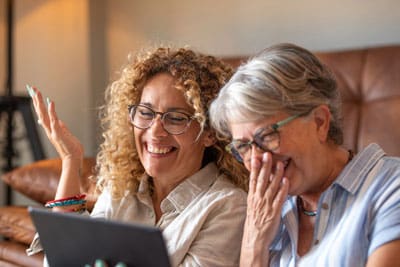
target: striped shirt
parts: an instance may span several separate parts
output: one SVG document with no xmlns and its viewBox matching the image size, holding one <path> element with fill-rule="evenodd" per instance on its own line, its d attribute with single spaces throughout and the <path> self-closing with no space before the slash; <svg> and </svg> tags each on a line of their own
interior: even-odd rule
<svg viewBox="0 0 400 267">
<path fill-rule="evenodd" d="M 318 206 L 313 238 L 313 245 L 308 253 L 302 257 L 297 255 L 298 232 L 299 227 L 296 203 L 296 196 L 289 197 L 284 205 L 282 213 L 282 222 L 278 234 L 271 247 L 270 266 L 291 266 L 346 267 L 365 266 L 369 255 L 382 245 L 386 243 L 400 238 L 400 158 L 388 157 L 377 144 L 371 144 L 356 156 L 344 169 L 333 184 L 321 195 Z"/>
</svg>

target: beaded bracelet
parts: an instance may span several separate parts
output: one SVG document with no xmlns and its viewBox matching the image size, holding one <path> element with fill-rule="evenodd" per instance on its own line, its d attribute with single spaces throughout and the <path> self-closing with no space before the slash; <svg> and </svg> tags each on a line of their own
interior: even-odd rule
<svg viewBox="0 0 400 267">
<path fill-rule="evenodd" d="M 83 199 L 87 196 L 85 194 L 81 194 L 71 197 L 70 197 L 59 199 L 54 200 L 46 202 L 45 207 L 50 208 L 64 206 L 74 205 L 81 204 L 85 204 L 87 200 Z"/>
<path fill-rule="evenodd" d="M 86 200 L 81 199 L 79 200 L 72 199 L 68 200 L 60 201 L 48 203 L 45 204 L 45 207 L 50 208 L 57 207 L 68 206 L 72 205 L 85 204 L 86 202 Z"/>
<path fill-rule="evenodd" d="M 46 202 L 46 204 L 55 202 L 59 202 L 73 199 L 76 200 L 84 199 L 87 196 L 84 194 L 79 194 L 71 197 L 69 197 L 58 199 L 53 200 Z"/>
</svg>

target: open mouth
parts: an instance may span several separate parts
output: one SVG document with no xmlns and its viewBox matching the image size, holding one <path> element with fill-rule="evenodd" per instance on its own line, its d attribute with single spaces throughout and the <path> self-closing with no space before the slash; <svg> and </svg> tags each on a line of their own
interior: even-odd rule
<svg viewBox="0 0 400 267">
<path fill-rule="evenodd" d="M 147 144 L 147 151 L 152 154 L 161 155 L 165 155 L 175 150 L 176 150 L 176 148 L 171 146 L 157 146 L 149 144 Z"/>
</svg>

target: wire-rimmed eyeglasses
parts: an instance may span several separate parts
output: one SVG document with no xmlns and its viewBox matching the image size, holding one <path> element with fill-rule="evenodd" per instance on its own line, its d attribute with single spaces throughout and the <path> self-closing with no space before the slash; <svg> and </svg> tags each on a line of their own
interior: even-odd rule
<svg viewBox="0 0 400 267">
<path fill-rule="evenodd" d="M 191 123 L 191 121 L 195 119 L 194 116 L 192 116 L 183 112 L 177 111 L 158 112 L 145 105 L 137 104 L 139 105 L 132 105 L 128 106 L 129 114 L 131 123 L 136 127 L 140 129 L 147 129 L 151 127 L 157 115 L 160 115 L 161 123 L 165 131 L 169 133 L 169 134 L 178 135 L 183 133 L 187 130 Z"/>
<path fill-rule="evenodd" d="M 254 135 L 253 140 L 249 141 L 244 141 L 239 139 L 235 139 L 225 147 L 227 151 L 231 153 L 239 162 L 243 162 L 243 159 L 248 151 L 250 151 L 253 144 L 254 144 L 259 148 L 264 151 L 275 151 L 279 148 L 280 144 L 280 138 L 278 129 L 284 125 L 295 119 L 308 113 L 309 112 L 291 116 L 283 120 L 271 125 L 258 129 Z"/>
</svg>

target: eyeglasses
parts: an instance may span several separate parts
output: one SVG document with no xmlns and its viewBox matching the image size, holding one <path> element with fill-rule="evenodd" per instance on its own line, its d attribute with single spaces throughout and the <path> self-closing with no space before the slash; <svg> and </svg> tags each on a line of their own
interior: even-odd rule
<svg viewBox="0 0 400 267">
<path fill-rule="evenodd" d="M 158 113 L 161 117 L 161 122 L 164 129 L 166 131 L 170 134 L 177 135 L 184 133 L 190 125 L 194 117 L 185 113 L 177 111 L 157 112 L 150 108 L 144 105 L 132 105 L 128 106 L 129 114 L 131 122 L 134 126 L 140 129 L 147 129 L 151 127 Z"/>
<path fill-rule="evenodd" d="M 258 148 L 264 151 L 274 151 L 278 149 L 280 145 L 280 138 L 278 129 L 284 125 L 295 119 L 308 113 L 294 115 L 287 118 L 274 124 L 262 128 L 257 130 L 254 136 L 252 141 L 234 140 L 224 148 L 229 152 L 240 162 L 243 162 L 243 159 L 246 154 L 251 148 L 254 143 Z"/>
</svg>

